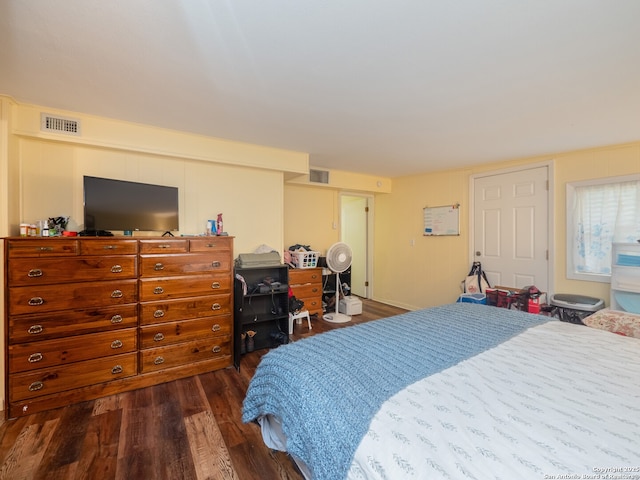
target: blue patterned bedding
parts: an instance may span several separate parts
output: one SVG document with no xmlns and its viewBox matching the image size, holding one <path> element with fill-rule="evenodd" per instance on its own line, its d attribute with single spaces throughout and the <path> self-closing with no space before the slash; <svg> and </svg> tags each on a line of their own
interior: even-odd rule
<svg viewBox="0 0 640 480">
<path fill-rule="evenodd" d="M 474 304 L 458 303 L 404 314 L 389 318 L 335 330 L 277 348 L 264 356 L 251 382 L 244 402 L 243 421 L 250 422 L 271 414 L 281 419 L 283 431 L 287 438 L 286 451 L 305 462 L 316 480 L 333 480 L 346 478 L 355 451 L 369 427 L 371 420 L 384 402 L 401 390 L 419 380 L 448 368 L 506 341 L 531 327 L 547 322 L 549 318 L 521 312 Z"/>
</svg>

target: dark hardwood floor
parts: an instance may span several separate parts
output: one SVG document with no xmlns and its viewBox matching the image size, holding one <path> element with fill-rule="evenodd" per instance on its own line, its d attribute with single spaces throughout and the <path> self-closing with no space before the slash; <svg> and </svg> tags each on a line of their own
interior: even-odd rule
<svg viewBox="0 0 640 480">
<path fill-rule="evenodd" d="M 129 480 L 234 479 L 303 479 L 286 453 L 273 451 L 264 446 L 258 425 L 241 423 L 242 402 L 250 380 L 267 349 L 244 354 L 240 371 L 229 368 L 134 391 L 124 393 L 3 422 L 0 426 L 0 480 L 63 479 Z M 313 330 L 309 331 L 305 322 L 294 327 L 293 341 L 326 331 L 397 314 L 404 310 L 364 299 L 362 313 L 346 324 L 331 324 L 321 319 L 312 319 Z"/>
</svg>

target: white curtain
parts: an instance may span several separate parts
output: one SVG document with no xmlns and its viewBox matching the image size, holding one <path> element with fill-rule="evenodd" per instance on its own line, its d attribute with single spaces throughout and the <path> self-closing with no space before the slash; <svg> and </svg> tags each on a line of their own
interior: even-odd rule
<svg viewBox="0 0 640 480">
<path fill-rule="evenodd" d="M 580 273 L 611 274 L 611 250 L 613 242 L 636 242 L 640 237 L 640 181 L 627 182 L 593 185 L 576 187 L 573 214 L 574 249 L 573 258 L 576 271 Z"/>
</svg>

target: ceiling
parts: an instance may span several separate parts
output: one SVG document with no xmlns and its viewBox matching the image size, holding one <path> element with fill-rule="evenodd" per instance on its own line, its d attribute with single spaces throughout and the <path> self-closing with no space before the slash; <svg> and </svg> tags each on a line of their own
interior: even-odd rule
<svg viewBox="0 0 640 480">
<path fill-rule="evenodd" d="M 392 177 L 456 167 L 640 140 L 640 0 L 283 0 L 1 0 L 0 5 L 0 93 L 28 103 L 308 153 L 313 167 L 363 172 Z"/>
</svg>

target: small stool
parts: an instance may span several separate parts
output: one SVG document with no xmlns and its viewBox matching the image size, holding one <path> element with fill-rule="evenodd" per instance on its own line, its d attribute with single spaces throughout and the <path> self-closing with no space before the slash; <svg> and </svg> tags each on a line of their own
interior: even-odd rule
<svg viewBox="0 0 640 480">
<path fill-rule="evenodd" d="M 293 320 L 297 320 L 295 321 L 299 324 L 303 323 L 302 322 L 302 318 L 306 318 L 308 323 L 309 330 L 312 329 L 309 312 L 306 309 L 295 314 L 289 313 L 289 334 L 293 334 Z"/>
</svg>

